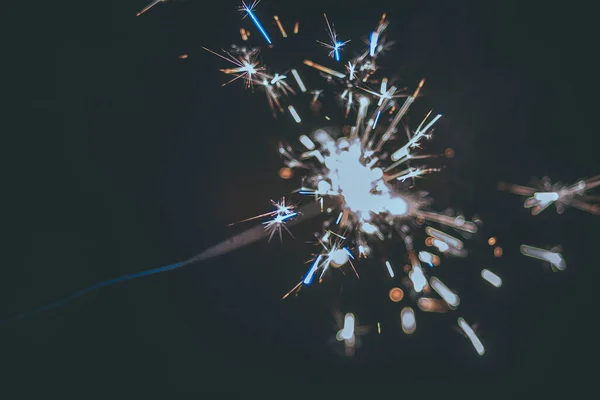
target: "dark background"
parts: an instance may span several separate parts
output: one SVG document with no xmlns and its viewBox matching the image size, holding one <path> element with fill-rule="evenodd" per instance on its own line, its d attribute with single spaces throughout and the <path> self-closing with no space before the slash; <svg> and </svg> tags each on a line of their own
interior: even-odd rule
<svg viewBox="0 0 600 400">
<path fill-rule="evenodd" d="M 370 394 L 388 387 L 392 395 L 459 393 L 551 395 L 565 389 L 576 395 L 583 388 L 592 345 L 581 337 L 592 314 L 585 314 L 583 305 L 592 303 L 593 282 L 583 283 L 585 270 L 597 267 L 593 246 L 599 220 L 574 208 L 559 217 L 553 207 L 534 219 L 521 208 L 520 198 L 496 191 L 498 180 L 526 184 L 535 175 L 570 182 L 600 173 L 592 122 L 596 115 L 585 111 L 590 65 L 584 60 L 593 47 L 593 25 L 585 21 L 592 11 L 549 2 L 405 1 L 263 1 L 256 11 L 277 45 L 263 57 L 282 70 L 295 64 L 310 86 L 322 85 L 314 73 L 298 63 L 304 56 L 326 63 L 326 52 L 313 41 L 324 38 L 322 12 L 327 12 L 343 39 L 350 38 L 346 58 L 386 11 L 395 45 L 382 61 L 405 79 L 403 83 L 412 88 L 423 75 L 427 78 L 423 110 L 429 107 L 445 114 L 432 145 L 457 151 L 444 172 L 423 183 L 438 201 L 437 208 L 455 207 L 484 219 L 483 237 L 468 260 L 448 263 L 448 278 L 460 291 L 462 303 L 458 313 L 417 316 L 419 327 L 412 337 L 403 336 L 397 325 L 400 307 L 386 301 L 388 283 L 349 284 L 340 302 L 335 282 L 286 301 L 278 300 L 306 270 L 303 263 L 312 249 L 307 242 L 319 223 L 295 228 L 296 240 L 258 244 L 205 263 L 107 288 L 59 308 L 1 328 L 3 370 L 0 380 L 8 398 L 37 394 L 77 393 L 85 398 L 102 392 L 140 397 L 188 392 L 275 390 L 286 396 L 317 382 L 332 385 L 319 395 L 339 394 L 343 387 L 371 383 Z M 227 77 L 217 71 L 225 64 L 199 47 L 216 49 L 240 42 L 239 27 L 251 29 L 253 42 L 262 47 L 263 41 L 248 19 L 241 21 L 237 1 L 208 2 L 190 1 L 161 4 L 137 19 L 134 14 L 146 4 L 142 1 L 67 4 L 51 2 L 28 12 L 26 20 L 12 28 L 12 45 L 5 51 L 16 70 L 8 77 L 14 105 L 26 105 L 7 134 L 10 140 L 5 228 L 12 236 L 0 284 L 2 316 L 17 314 L 103 280 L 183 260 L 237 231 L 226 224 L 268 210 L 269 202 L 297 185 L 280 179 L 276 143 L 300 133 L 285 114 L 274 121 L 262 93 L 245 92 L 237 83 L 221 88 Z M 366 324 L 389 320 L 383 335 L 367 335 L 354 360 L 341 357 L 331 339 L 337 330 L 330 310 L 353 311 Z M 517 253 L 521 242 L 539 246 L 562 244 L 569 269 L 559 274 Z M 453 331 L 457 315 L 477 324 L 488 353 L 478 358 L 468 341 Z M 290 33 L 294 20 L 301 20 L 300 36 L 283 43 L 271 21 L 277 13 Z M 498 291 L 478 278 L 481 267 L 494 268 L 505 280 Z M 484 240 L 496 234 L 506 254 L 495 260 Z"/>
</svg>

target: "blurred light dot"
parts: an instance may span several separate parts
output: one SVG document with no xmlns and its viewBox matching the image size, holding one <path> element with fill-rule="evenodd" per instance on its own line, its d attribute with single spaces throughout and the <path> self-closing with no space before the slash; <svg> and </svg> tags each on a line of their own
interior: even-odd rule
<svg viewBox="0 0 600 400">
<path fill-rule="evenodd" d="M 389 293 L 389 297 L 391 301 L 395 302 L 399 302 L 403 299 L 404 295 L 403 291 L 399 288 L 395 287 L 397 288 L 392 288 Z"/>
<path fill-rule="evenodd" d="M 502 257 L 503 253 L 503 249 L 499 246 L 498 246 L 494 248 L 494 256 L 497 257 Z"/>
<path fill-rule="evenodd" d="M 488 244 L 491 246 L 495 245 L 496 243 L 496 238 L 494 237 L 490 237 L 488 240 Z"/>
<path fill-rule="evenodd" d="M 188 58 L 188 54 L 180 54 L 178 58 L 182 59 L 186 59 Z"/>
<path fill-rule="evenodd" d="M 283 167 L 279 170 L 279 174 L 282 179 L 291 179 L 293 176 L 293 170 L 290 168 L 287 167 Z"/>
<path fill-rule="evenodd" d="M 455 154 L 454 150 L 451 148 L 447 148 L 444 153 L 446 158 L 453 158 Z"/>
</svg>

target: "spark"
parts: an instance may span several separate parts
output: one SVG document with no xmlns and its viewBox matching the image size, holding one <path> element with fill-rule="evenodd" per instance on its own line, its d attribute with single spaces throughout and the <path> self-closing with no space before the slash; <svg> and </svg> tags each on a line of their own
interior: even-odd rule
<svg viewBox="0 0 600 400">
<path fill-rule="evenodd" d="M 407 334 L 411 334 L 415 332 L 416 328 L 416 319 L 414 311 L 411 307 L 404 307 L 401 312 L 401 322 L 402 330 Z"/>
<path fill-rule="evenodd" d="M 279 234 L 280 240 L 282 240 L 282 228 L 284 228 L 289 234 L 293 236 L 289 230 L 285 225 L 285 221 L 298 215 L 294 212 L 286 215 L 282 214 L 278 214 L 271 220 L 267 221 L 263 223 L 265 226 L 265 230 L 270 233 L 269 239 L 269 243 L 272 238 L 277 231 Z"/>
<path fill-rule="evenodd" d="M 136 15 L 137 18 L 155 6 L 159 3 L 169 1 L 167 0 L 154 0 L 150 3 L 139 12 Z"/>
<path fill-rule="evenodd" d="M 458 296 L 454 293 L 442 282 L 436 277 L 432 277 L 430 281 L 432 287 L 452 309 L 458 307 L 460 300 Z"/>
<path fill-rule="evenodd" d="M 201 47 L 206 51 L 223 59 L 235 65 L 235 68 L 220 69 L 220 71 L 227 74 L 236 76 L 235 77 L 221 86 L 224 86 L 238 79 L 243 78 L 247 88 L 251 87 L 255 80 L 254 76 L 260 76 L 265 67 L 259 67 L 259 63 L 255 60 L 258 56 L 259 50 L 255 49 L 248 51 L 244 48 L 239 49 L 233 48 L 241 54 L 236 56 L 231 53 L 233 52 L 222 50 L 225 56 L 218 53 L 207 48 Z"/>
<path fill-rule="evenodd" d="M 463 318 L 458 318 L 458 325 L 464 332 L 472 343 L 475 349 L 479 355 L 484 355 L 485 351 L 484 347 L 480 340 L 477 336 L 472 328 L 467 324 Z"/>
<path fill-rule="evenodd" d="M 242 6 L 239 11 L 245 12 L 247 16 L 249 16 L 257 28 L 261 33 L 265 39 L 268 44 L 273 44 L 269 36 L 256 16 L 253 10 L 259 2 L 259 0 L 253 2 L 251 6 L 249 6 L 242 0 Z"/>
<path fill-rule="evenodd" d="M 526 256 L 550 263 L 554 268 L 561 271 L 566 269 L 566 263 L 561 254 L 557 252 L 549 250 L 546 250 L 523 244 L 520 248 L 521 253 Z"/>
<path fill-rule="evenodd" d="M 389 274 L 392 279 L 395 275 L 391 265 L 389 261 L 386 261 L 385 264 Z"/>
<path fill-rule="evenodd" d="M 448 305 L 443 300 L 433 299 L 425 297 L 418 298 L 418 306 L 422 311 L 427 312 L 431 312 L 444 313 L 448 311 Z"/>
<path fill-rule="evenodd" d="M 487 281 L 491 284 L 496 287 L 500 287 L 502 284 L 502 280 L 499 276 L 492 272 L 486 269 L 483 269 L 481 273 L 482 278 Z"/>
<path fill-rule="evenodd" d="M 280 21 L 278 16 L 274 16 L 274 19 L 279 29 L 282 36 L 282 37 L 287 38 L 287 34 Z"/>
<path fill-rule="evenodd" d="M 299 115 L 295 109 L 291 104 L 288 108 L 289 111 L 296 123 L 300 123 L 301 121 L 301 119 Z"/>
<path fill-rule="evenodd" d="M 291 71 L 299 87 L 302 92 L 306 92 L 307 91 L 306 87 L 303 82 L 296 69 L 292 69 Z"/>
<path fill-rule="evenodd" d="M 346 75 L 321 65 L 313 62 L 310 60 L 304 60 L 304 64 L 308 66 L 316 69 L 322 72 L 333 76 L 342 79 L 346 77 Z"/>
<path fill-rule="evenodd" d="M 355 318 L 353 313 L 347 313 L 344 319 L 344 327 L 340 330 L 338 332 L 336 337 L 338 341 L 348 341 L 353 340 L 354 336 L 355 324 Z"/>
<path fill-rule="evenodd" d="M 313 141 L 307 136 L 305 135 L 301 135 L 299 139 L 302 144 L 309 150 L 313 150 L 315 149 L 315 145 Z"/>
<path fill-rule="evenodd" d="M 588 191 L 600 186 L 600 175 L 587 179 L 582 179 L 571 185 L 566 185 L 559 183 L 552 184 L 549 178 L 545 176 L 535 187 L 531 187 L 502 183 L 498 184 L 499 189 L 522 196 L 528 196 L 524 203 L 524 208 L 530 208 L 532 215 L 537 215 L 553 204 L 559 214 L 562 214 L 567 207 L 571 206 L 595 215 L 600 215 L 600 197 L 587 194 Z"/>
<path fill-rule="evenodd" d="M 337 39 L 337 35 L 332 25 L 330 23 L 325 13 L 324 16 L 326 21 L 328 34 L 329 34 L 330 44 L 319 41 L 316 41 L 325 47 L 331 49 L 329 56 L 333 58 L 338 62 L 340 61 L 340 52 L 341 48 L 347 44 L 350 40 L 343 42 Z"/>
</svg>

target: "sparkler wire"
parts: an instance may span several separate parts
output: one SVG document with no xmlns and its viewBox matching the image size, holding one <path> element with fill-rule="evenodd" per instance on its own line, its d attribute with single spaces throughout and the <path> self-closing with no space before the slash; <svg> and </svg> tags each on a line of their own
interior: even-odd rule
<svg viewBox="0 0 600 400">
<path fill-rule="evenodd" d="M 0 321 L 0 326 L 18 320 L 57 308 L 74 300 L 86 294 L 108 286 L 127 281 L 164 272 L 175 270 L 193 263 L 204 261 L 223 255 L 240 248 L 256 242 L 268 236 L 268 233 L 262 225 L 258 225 L 231 237 L 228 239 L 209 248 L 186 261 L 181 262 L 170 265 L 126 275 L 101 282 L 84 289 L 76 292 L 62 299 L 30 311 Z M 286 222 L 287 225 L 292 226 L 320 214 L 320 203 L 314 202 L 299 208 L 296 217 Z"/>
</svg>

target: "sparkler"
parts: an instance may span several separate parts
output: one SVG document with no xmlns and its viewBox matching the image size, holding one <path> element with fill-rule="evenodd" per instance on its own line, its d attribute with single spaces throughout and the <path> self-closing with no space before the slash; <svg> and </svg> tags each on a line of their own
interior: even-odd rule
<svg viewBox="0 0 600 400">
<path fill-rule="evenodd" d="M 415 299 L 419 310 L 426 312 L 446 312 L 457 309 L 460 303 L 459 296 L 431 272 L 441 263 L 439 255 L 424 251 L 417 251 L 413 233 L 419 225 L 436 224 L 458 231 L 466 237 L 477 232 L 477 225 L 461 216 L 437 213 L 427 208 L 433 201 L 425 194 L 414 189 L 416 179 L 441 170 L 420 164 L 421 160 L 438 156 L 420 154 L 419 150 L 432 138 L 434 126 L 442 115 L 429 113 L 413 131 L 403 120 L 425 84 L 422 79 L 411 94 L 404 94 L 385 77 L 378 80 L 371 79 L 378 69 L 375 59 L 392 44 L 386 41 L 385 31 L 388 24 L 384 13 L 377 27 L 368 37 L 366 50 L 346 64 L 346 74 L 305 59 L 304 64 L 322 73 L 327 80 L 337 82 L 343 89 L 339 95 L 344 103 L 345 118 L 355 109 L 356 117 L 344 127 L 319 129 L 298 138 L 303 150 L 296 151 L 291 146 L 282 144 L 278 149 L 289 169 L 302 169 L 305 175 L 298 194 L 313 197 L 316 201 L 297 209 L 283 200 L 273 203 L 275 210 L 244 220 L 239 223 L 261 218 L 270 218 L 261 224 L 232 237 L 183 262 L 106 281 L 36 311 L 52 308 L 92 290 L 119 282 L 175 269 L 224 254 L 267 237 L 270 242 L 276 233 L 282 239 L 283 229 L 290 233 L 289 226 L 320 214 L 327 214 L 323 232 L 315 235 L 321 250 L 310 260 L 310 267 L 298 284 L 283 299 L 313 284 L 316 276 L 320 283 L 327 273 L 348 268 L 360 279 L 353 260 L 372 256 L 372 243 L 404 243 L 409 264 L 403 282 L 408 295 L 398 287 L 391 289 L 388 295 L 391 301 L 398 303 L 407 298 Z M 286 74 L 268 73 L 258 60 L 259 50 L 233 46 L 223 55 L 203 47 L 207 51 L 234 65 L 219 71 L 234 77 L 224 85 L 242 78 L 247 89 L 257 85 L 264 89 L 271 109 L 284 112 L 283 99 L 295 92 L 286 81 Z M 554 202 L 560 213 L 567 204 L 594 213 L 600 213 L 600 206 L 587 203 L 586 191 L 600 185 L 600 176 L 569 186 L 551 186 L 548 180 L 540 190 L 513 185 L 504 185 L 505 189 L 521 195 L 532 196 L 524 204 L 537 214 Z M 442 255 L 466 257 L 467 253 L 462 240 L 431 226 L 426 226 L 427 242 Z M 353 351 L 360 329 L 355 328 L 356 316 L 348 312 L 336 337 L 343 342 L 347 351 Z M 523 245 L 521 250 L 524 255 L 548 262 L 559 270 L 567 266 L 559 253 Z M 318 42 L 331 50 L 329 55 L 338 63 L 341 58 L 340 51 L 349 41 L 339 41 L 333 26 L 324 14 L 331 43 Z M 406 334 L 413 334 L 418 327 L 414 308 L 406 306 L 400 311 L 400 326 Z M 297 69 L 290 70 L 301 93 L 310 93 L 312 106 L 317 103 L 323 89 L 309 90 Z M 272 41 L 253 11 L 258 1 L 248 5 L 243 1 L 240 10 L 247 14 L 270 46 Z M 461 317 L 457 323 L 481 356 L 485 351 L 474 331 Z M 484 268 L 480 276 L 496 288 L 502 285 L 501 277 Z M 400 270 L 387 260 L 383 263 L 390 279 L 400 279 Z M 292 117 L 299 125 L 303 118 L 293 104 L 285 104 Z M 401 129 L 406 131 L 407 140 L 399 149 L 394 140 Z M 275 20 L 283 38 L 287 38 L 287 33 L 276 15 Z M 156 0 L 140 11 L 140 15 L 164 0 Z M 243 41 L 248 41 L 250 32 L 242 29 L 240 33 Z M 292 32 L 297 35 L 300 26 L 297 21 Z M 425 297 L 437 293 L 440 299 Z M 372 85 L 379 83 L 379 90 L 372 89 Z M 381 333 L 379 321 L 376 330 Z"/>
<path fill-rule="evenodd" d="M 413 236 L 416 228 L 424 224 L 428 243 L 441 254 L 458 257 L 467 257 L 467 251 L 462 240 L 430 225 L 445 226 L 468 236 L 477 232 L 477 225 L 461 216 L 438 213 L 428 209 L 432 199 L 415 189 L 415 180 L 442 169 L 422 165 L 423 160 L 440 156 L 420 154 L 420 150 L 432 137 L 435 125 L 443 115 L 430 112 L 412 131 L 404 120 L 411 106 L 419 96 L 425 81 L 421 80 L 410 94 L 405 94 L 386 77 L 375 80 L 373 76 L 378 70 L 376 59 L 389 45 L 384 34 L 388 24 L 385 13 L 367 41 L 367 49 L 348 62 L 344 73 L 306 59 L 303 64 L 320 72 L 328 81 L 340 84 L 345 118 L 349 118 L 354 109 L 355 113 L 346 126 L 317 129 L 299 137 L 299 147 L 281 143 L 279 151 L 287 168 L 300 170 L 304 176 L 298 194 L 313 198 L 327 217 L 323 225 L 324 231 L 316 236 L 320 251 L 314 254 L 303 277 L 282 299 L 298 294 L 302 289 L 319 282 L 335 271 L 349 269 L 356 278 L 361 279 L 354 262 L 373 255 L 372 246 L 375 242 L 392 243 L 397 240 L 404 244 L 409 264 L 406 278 L 393 268 L 393 260 L 385 260 L 383 264 L 390 279 L 400 279 L 411 296 L 406 296 L 401 288 L 393 288 L 389 298 L 394 302 L 399 302 L 406 297 L 415 299 L 420 310 L 427 312 L 447 312 L 459 307 L 460 297 L 436 276 L 433 267 L 441 264 L 440 256 L 426 251 L 417 251 Z M 263 70 L 253 74 L 251 81 L 263 83 L 271 108 L 283 111 L 283 100 L 292 90 L 284 85 L 283 75 L 267 75 Z M 291 213 L 275 213 L 273 219 L 265 223 L 270 239 L 278 230 L 280 238 L 287 219 L 296 215 Z M 416 313 L 412 307 L 403 307 L 400 318 L 403 331 L 409 335 L 417 331 Z M 347 42 L 340 41 L 325 14 L 331 44 L 318 42 L 331 50 L 330 56 L 340 62 L 340 50 Z M 301 93 L 312 94 L 309 103 L 314 105 L 324 91 L 318 88 L 310 90 L 298 69 L 290 69 Z M 297 106 L 288 103 L 287 109 L 297 124 L 304 120 Z M 351 341 L 350 328 L 345 325 L 337 335 L 346 342 Z M 406 131 L 407 139 L 399 148 L 394 139 L 399 131 Z M 499 277 L 488 271 L 483 277 L 497 287 Z M 440 299 L 423 296 L 431 293 L 430 287 Z M 244 62 L 253 65 L 247 56 Z M 236 75 L 248 71 L 236 70 Z M 372 84 L 378 84 L 378 89 L 372 89 Z"/>
</svg>

